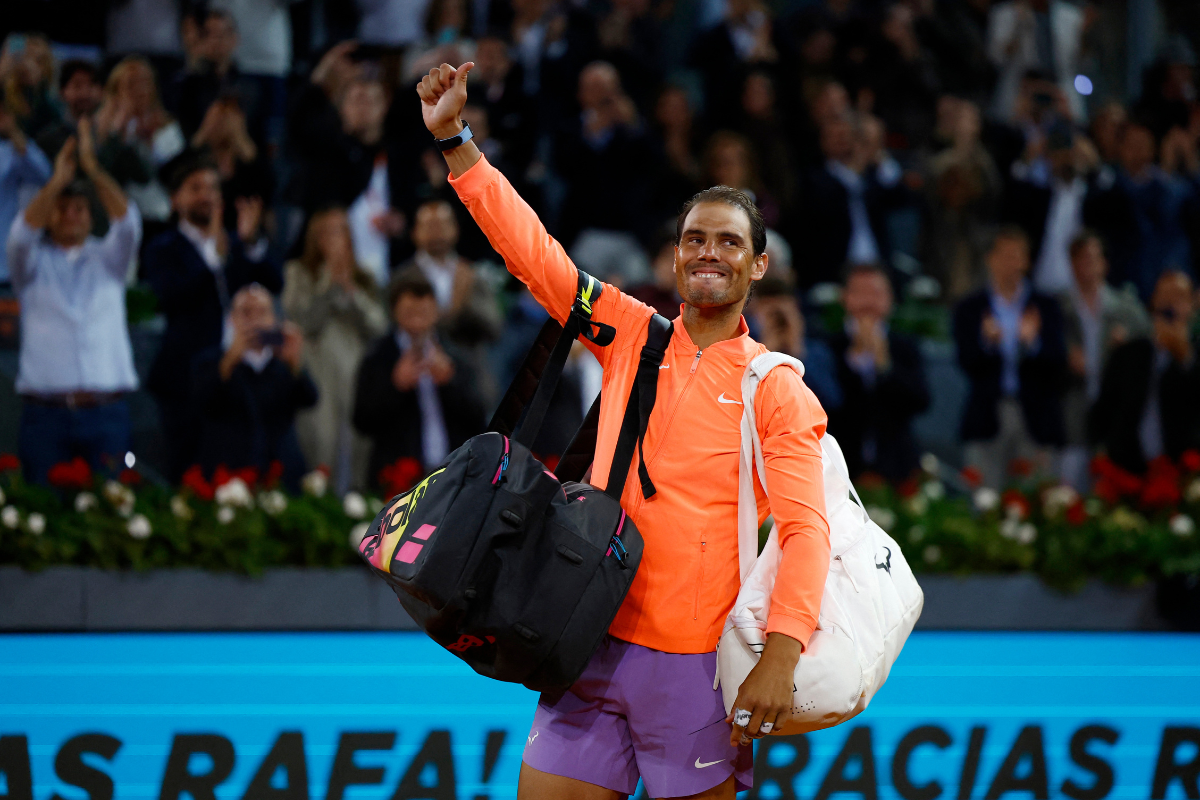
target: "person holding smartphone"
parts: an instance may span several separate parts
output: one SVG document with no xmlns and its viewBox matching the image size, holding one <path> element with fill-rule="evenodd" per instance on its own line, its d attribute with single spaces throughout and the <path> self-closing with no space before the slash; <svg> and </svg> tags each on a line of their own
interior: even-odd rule
<svg viewBox="0 0 1200 800">
<path fill-rule="evenodd" d="M 318 390 L 303 368 L 303 334 L 295 323 L 278 321 L 270 292 L 256 283 L 239 289 L 232 299 L 223 345 L 198 354 L 192 368 L 192 382 L 200 432 L 198 462 L 207 475 L 221 465 L 231 469 L 253 467 L 264 475 L 275 461 L 282 463 L 284 485 L 295 491 L 307 467 L 296 436 L 294 421 L 297 412 L 317 404 Z"/>
</svg>

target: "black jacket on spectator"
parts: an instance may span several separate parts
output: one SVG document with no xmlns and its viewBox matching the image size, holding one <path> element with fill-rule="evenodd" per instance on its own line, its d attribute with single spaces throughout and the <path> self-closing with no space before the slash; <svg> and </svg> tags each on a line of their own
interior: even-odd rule
<svg viewBox="0 0 1200 800">
<path fill-rule="evenodd" d="M 222 276 L 224 280 L 224 298 L 219 287 L 217 276 L 207 265 L 193 244 L 176 227 L 162 234 L 149 244 L 144 255 L 145 276 L 157 298 L 159 311 L 165 315 L 167 324 L 160 350 L 150 370 L 146 387 L 162 402 L 170 401 L 181 402 L 188 398 L 192 359 L 202 350 L 219 345 L 222 338 L 225 308 L 235 293 L 244 286 L 257 282 L 276 295 L 281 291 L 283 281 L 280 266 L 268 257 L 258 261 L 250 260 L 243 245 L 231 231 L 228 236 L 229 250 Z"/>
<path fill-rule="evenodd" d="M 922 357 L 917 342 L 903 333 L 889 330 L 888 341 L 891 357 L 891 368 L 885 373 L 877 374 L 873 386 L 868 387 L 860 374 L 850 367 L 845 357 L 852 341 L 844 331 L 831 338 L 830 345 L 837 361 L 837 376 L 843 392 L 843 403 L 839 408 L 829 411 L 829 432 L 836 436 L 845 456 L 852 477 L 856 478 L 865 471 L 874 472 L 893 482 L 905 479 L 918 465 L 919 453 L 911 428 L 912 418 L 929 408 L 930 398 Z M 874 441 L 874 459 L 867 462 L 863 445 L 869 440 Z"/>
<path fill-rule="evenodd" d="M 390 331 L 374 343 L 363 359 L 358 372 L 353 419 L 354 427 L 373 442 L 368 471 L 370 482 L 375 483 L 381 470 L 402 457 L 416 458 L 427 471 L 438 465 L 423 463 L 421 415 L 417 391 L 400 392 L 392 382 L 392 372 L 401 355 L 395 332 Z M 462 360 L 455 357 L 451 348 L 445 350 L 455 363 L 455 375 L 448 384 L 437 388 L 451 452 L 485 429 L 484 409 L 473 387 L 473 376 Z"/>
<path fill-rule="evenodd" d="M 640 126 L 614 126 L 610 139 L 602 148 L 596 149 L 585 140 L 579 118 L 557 138 L 555 160 L 557 170 L 568 186 L 559 224 L 561 239 L 568 248 L 579 232 L 586 228 L 629 232 L 642 236 L 650 235 L 658 221 L 650 216 L 648 207 L 654 171 L 653 149 L 646 133 Z"/>
<path fill-rule="evenodd" d="M 307 373 L 294 374 L 288 365 L 273 357 L 259 373 L 244 362 L 237 364 L 227 382 L 221 379 L 218 366 L 224 352 L 219 346 L 203 351 L 193 362 L 192 380 L 200 437 L 197 460 L 207 475 L 219 465 L 234 469 L 251 466 L 264 475 L 274 460 L 283 464 L 283 482 L 290 490 L 297 491 L 306 467 L 294 428 L 294 419 L 297 411 L 314 406 L 318 398 L 317 390 Z"/>
<path fill-rule="evenodd" d="M 247 131 L 254 140 L 261 145 L 265 140 L 266 115 L 268 103 L 256 82 L 243 76 L 235 64 L 228 69 L 224 76 L 218 76 L 214 69 L 185 70 L 176 75 L 167 85 L 164 99 L 177 120 L 184 135 L 189 139 L 198 131 L 209 108 L 215 100 L 227 97 L 235 98 L 246 117 Z"/>
<path fill-rule="evenodd" d="M 1028 432 L 1038 444 L 1050 446 L 1062 445 L 1066 440 L 1062 401 L 1068 378 L 1063 316 L 1057 300 L 1031 290 L 1026 307 L 1035 306 L 1042 317 L 1039 344 L 1035 352 L 1023 352 L 1018 356 L 1019 400 Z M 999 433 L 998 404 L 1002 396 L 1003 359 L 999 351 L 983 344 L 980 332 L 984 315 L 990 312 L 990 290 L 985 288 L 963 298 L 954 310 L 953 331 L 958 353 L 958 360 L 971 385 L 961 423 L 961 436 L 964 441 L 990 440 Z"/>
<path fill-rule="evenodd" d="M 1147 464 L 1140 439 L 1140 428 L 1155 376 L 1157 352 L 1151 340 L 1141 338 L 1126 343 L 1113 350 L 1104 371 L 1100 393 L 1088 416 L 1089 437 L 1093 443 L 1103 446 L 1112 461 L 1126 470 L 1137 473 L 1145 472 Z M 1164 369 L 1159 380 L 1158 397 L 1163 453 L 1176 461 L 1185 450 L 1200 448 L 1200 359 L 1193 358 L 1192 365 L 1185 367 L 1173 361 Z"/>
<path fill-rule="evenodd" d="M 822 165 L 808 171 L 800 192 L 798 223 L 792 241 L 804 243 L 805 256 L 802 268 L 798 270 L 798 281 L 806 288 L 821 282 L 840 282 L 852 233 L 848 190 Z M 873 168 L 863 174 L 866 184 L 864 196 L 872 231 L 883 263 L 889 263 L 891 250 L 885 216 L 892 209 L 904 203 L 909 195 L 901 183 L 889 188 L 880 184 Z"/>
</svg>

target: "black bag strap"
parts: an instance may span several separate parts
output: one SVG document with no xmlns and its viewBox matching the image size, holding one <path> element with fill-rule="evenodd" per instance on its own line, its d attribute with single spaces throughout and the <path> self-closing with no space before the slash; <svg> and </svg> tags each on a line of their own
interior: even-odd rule
<svg viewBox="0 0 1200 800">
<path fill-rule="evenodd" d="M 591 320 L 593 305 L 603 292 L 603 284 L 579 269 L 576 298 L 554 346 L 540 371 L 540 379 L 526 411 L 524 420 L 512 435 L 513 440 L 528 448 L 532 447 L 548 410 L 574 341 L 581 335 L 599 346 L 608 346 L 615 338 L 615 327 Z M 516 379 L 502 402 L 502 408 L 517 383 Z M 538 338 L 541 342 L 549 326 L 549 321 Z M 526 361 L 535 353 L 531 352 Z"/>
<path fill-rule="evenodd" d="M 650 320 L 646 343 L 642 348 L 638 368 L 626 407 L 610 470 L 605 493 L 620 501 L 631 463 L 635 446 L 639 455 L 638 472 L 644 498 L 649 499 L 657 492 L 645 464 L 643 443 L 650 415 L 656 400 L 659 369 L 673 334 L 673 323 L 656 313 Z"/>
<path fill-rule="evenodd" d="M 598 393 L 578 430 L 559 461 L 554 471 L 556 478 L 561 482 L 581 482 L 593 462 L 597 438 L 599 415 L 602 395 Z"/>
</svg>

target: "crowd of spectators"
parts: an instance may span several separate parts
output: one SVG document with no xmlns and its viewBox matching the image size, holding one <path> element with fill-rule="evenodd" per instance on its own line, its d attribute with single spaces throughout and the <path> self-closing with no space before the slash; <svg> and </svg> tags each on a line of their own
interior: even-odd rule
<svg viewBox="0 0 1200 800">
<path fill-rule="evenodd" d="M 1085 488 L 1090 457 L 1101 449 L 1129 471 L 1200 445 L 1200 363 L 1195 356 L 1200 258 L 1200 116 L 1193 49 L 1183 34 L 1166 40 L 1140 86 L 1114 88 L 1108 46 L 1121 23 L 1090 3 L 1064 0 L 816 0 L 770 5 L 758 0 L 356 0 L 116 0 L 6 36 L 0 56 L 0 222 L 8 238 L 0 269 L 21 303 L 21 457 L 34 481 L 58 461 L 82 454 L 99 467 L 128 451 L 132 427 L 125 395 L 137 388 L 123 290 L 137 281 L 151 288 L 166 327 L 143 386 L 155 397 L 170 481 L 190 467 L 282 467 L 286 484 L 320 463 L 339 489 L 371 487 L 403 460 L 426 470 L 478 431 L 547 315 L 508 274 L 449 186 L 446 165 L 421 124 L 413 83 L 434 65 L 474 60 L 464 115 L 482 152 L 515 184 L 580 266 L 674 317 L 673 220 L 680 205 L 699 189 L 719 183 L 749 192 L 767 219 L 770 269 L 746 312 L 754 336 L 799 358 L 855 473 L 899 482 L 917 468 L 920 450 L 912 424 L 933 402 L 921 342 L 895 321 L 896 307 L 917 298 L 945 310 L 969 390 L 960 418 L 964 462 L 999 487 L 1015 462 Z M 553 418 L 566 430 L 581 418 L 599 387 L 596 364 L 578 353 L 567 368 Z"/>
</svg>

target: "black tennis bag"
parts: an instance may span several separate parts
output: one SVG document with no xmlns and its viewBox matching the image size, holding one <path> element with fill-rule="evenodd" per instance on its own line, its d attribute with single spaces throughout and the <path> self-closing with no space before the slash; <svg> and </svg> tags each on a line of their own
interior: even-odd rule
<svg viewBox="0 0 1200 800">
<path fill-rule="evenodd" d="M 573 684 L 601 643 L 632 582 L 642 556 L 643 540 L 618 503 L 636 444 L 639 450 L 656 392 L 658 369 L 670 339 L 671 323 L 655 315 L 626 410 L 606 491 L 579 482 L 593 458 L 599 397 L 554 474 L 529 452 L 548 407 L 573 341 L 581 334 L 600 346 L 611 344 L 616 331 L 590 319 L 591 305 L 599 296 L 602 285 L 581 271 L 579 292 L 565 327 L 550 319 L 503 399 L 488 432 L 472 438 L 414 488 L 389 501 L 359 545 L 361 557 L 393 588 L 405 610 L 434 640 L 486 677 L 523 684 L 534 691 L 560 692 Z M 647 498 L 655 491 L 643 465 L 638 472 Z M 527 404 L 526 416 L 515 433 L 509 432 Z"/>
</svg>

